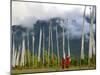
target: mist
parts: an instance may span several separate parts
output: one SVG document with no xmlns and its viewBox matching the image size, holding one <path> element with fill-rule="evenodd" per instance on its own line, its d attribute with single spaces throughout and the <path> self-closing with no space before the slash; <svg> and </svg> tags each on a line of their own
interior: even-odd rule
<svg viewBox="0 0 100 75">
<path fill-rule="evenodd" d="M 64 24 L 65 34 L 67 38 L 68 32 L 67 34 L 68 29 L 69 31 L 70 36 L 69 34 L 70 39 L 72 39 L 77 38 L 77 39 L 81 38 L 82 31 L 83 17 L 84 7 L 86 6 L 72 5 L 66 5 L 50 4 L 44 4 L 36 3 L 18 2 L 12 2 L 12 25 L 20 25 L 27 28 L 31 28 L 30 29 L 34 27 L 34 25 L 37 21 L 38 20 L 45 20 L 47 21 L 51 19 L 52 18 L 59 17 L 64 20 L 63 26 Z M 85 31 L 85 37 L 88 41 L 89 38 L 89 34 L 88 36 L 90 29 L 90 24 L 85 18 L 85 27 L 84 25 Z M 89 16 L 89 6 L 87 6 L 86 11 L 86 18 L 88 14 Z M 93 27 L 94 31 L 95 33 L 95 22 Z M 67 21 L 68 18 L 68 23 Z M 61 25 L 62 27 L 62 24 Z"/>
</svg>

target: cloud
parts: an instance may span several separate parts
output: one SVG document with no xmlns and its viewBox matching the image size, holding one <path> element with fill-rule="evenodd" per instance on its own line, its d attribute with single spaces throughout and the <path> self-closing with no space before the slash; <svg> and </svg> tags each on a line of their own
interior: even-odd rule
<svg viewBox="0 0 100 75">
<path fill-rule="evenodd" d="M 46 19 L 54 17 L 63 16 L 65 15 L 61 15 L 65 13 L 63 12 L 69 11 L 74 9 L 78 9 L 83 10 L 84 6 L 69 5 L 65 5 L 53 4 L 48 4 L 40 3 L 26 2 L 14 2 L 16 1 L 12 2 L 12 24 L 20 24 L 20 23 L 22 20 L 28 18 L 26 17 L 30 18 L 28 17 L 34 17 L 38 19 Z"/>
<path fill-rule="evenodd" d="M 82 30 L 83 18 L 83 13 L 80 12 L 80 10 L 71 10 L 73 11 L 66 12 L 65 16 L 64 17 L 64 23 L 63 24 L 66 31 L 65 30 L 65 32 L 66 38 L 68 36 L 68 32 L 67 31 L 69 31 L 70 36 L 69 34 L 70 39 L 72 39 L 77 38 L 77 39 L 81 38 L 82 34 Z M 88 20 L 85 19 L 84 30 L 84 34 L 87 41 L 89 38 L 90 27 L 90 23 L 86 21 Z M 93 32 L 95 32 L 95 24 L 93 24 Z M 73 12 L 74 12 L 74 13 L 73 14 Z M 69 17 L 69 15 L 70 15 L 70 16 Z"/>
<path fill-rule="evenodd" d="M 74 5 L 67 5 L 51 4 L 47 4 L 41 3 L 43 4 L 38 3 L 24 2 L 12 2 L 12 24 L 15 25 L 15 24 L 24 26 L 25 27 L 31 28 L 33 27 L 33 23 L 34 25 L 38 19 L 43 20 L 47 20 L 54 17 L 62 17 L 60 18 L 64 19 L 65 23 L 64 22 L 64 27 L 66 31 L 65 33 L 66 37 L 68 35 L 67 33 L 67 29 L 69 29 L 69 31 L 70 35 L 69 35 L 71 39 L 76 38 L 80 38 L 82 33 L 82 28 L 83 18 L 84 6 Z M 90 24 L 85 20 L 85 38 L 87 39 L 89 38 L 89 34 L 88 36 L 90 30 L 89 29 Z M 86 15 L 89 15 L 89 6 L 87 6 L 86 11 Z M 94 30 L 95 32 L 95 23 L 93 28 Z M 67 17 L 68 19 L 68 24 L 67 21 Z"/>
</svg>

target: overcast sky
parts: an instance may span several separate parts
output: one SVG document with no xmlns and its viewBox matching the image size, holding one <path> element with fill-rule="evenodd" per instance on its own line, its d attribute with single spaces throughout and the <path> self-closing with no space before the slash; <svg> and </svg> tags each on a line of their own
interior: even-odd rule
<svg viewBox="0 0 100 75">
<path fill-rule="evenodd" d="M 81 38 L 81 31 L 83 19 L 83 14 L 85 6 L 74 5 L 70 5 L 56 4 L 51 4 L 41 3 L 25 2 L 14 2 L 16 1 L 12 2 L 12 25 L 18 24 L 16 25 L 22 24 L 24 26 L 28 27 L 32 28 L 31 27 L 37 20 L 38 19 L 44 20 L 42 19 L 48 20 L 49 18 L 56 17 L 66 18 L 67 16 L 70 19 L 69 24 L 70 31 L 71 35 L 69 36 L 74 37 L 78 37 L 80 36 Z M 85 31 L 86 37 L 88 37 L 87 35 L 89 32 L 89 25 L 90 25 L 85 19 Z M 86 9 L 86 15 L 91 15 L 89 14 L 90 12 L 90 6 L 87 6 Z M 76 20 L 77 21 L 73 23 L 72 20 Z M 94 26 L 94 31 L 95 29 L 95 24 Z M 65 25 L 66 27 L 66 24 Z"/>
<path fill-rule="evenodd" d="M 74 5 L 68 5 L 54 4 L 47 4 L 41 3 L 43 4 L 38 3 L 26 2 L 12 2 L 12 24 L 18 24 L 22 21 L 24 21 L 22 20 L 28 18 L 28 19 L 33 17 L 36 18 L 41 19 L 45 19 L 58 16 L 65 16 L 66 13 L 71 11 L 76 10 L 76 12 L 81 13 L 83 13 L 84 9 L 84 6 Z M 88 8 L 87 10 L 87 14 L 89 12 Z"/>
</svg>

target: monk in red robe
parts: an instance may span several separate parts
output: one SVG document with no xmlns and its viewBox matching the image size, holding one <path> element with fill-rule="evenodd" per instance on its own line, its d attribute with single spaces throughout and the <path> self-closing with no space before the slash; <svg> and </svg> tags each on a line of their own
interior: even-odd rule
<svg viewBox="0 0 100 75">
<path fill-rule="evenodd" d="M 69 56 L 66 56 L 66 61 L 65 62 L 66 68 L 69 68 L 70 64 L 71 61 Z"/>
<path fill-rule="evenodd" d="M 65 60 L 66 59 L 62 58 L 62 68 L 64 68 Z"/>
</svg>

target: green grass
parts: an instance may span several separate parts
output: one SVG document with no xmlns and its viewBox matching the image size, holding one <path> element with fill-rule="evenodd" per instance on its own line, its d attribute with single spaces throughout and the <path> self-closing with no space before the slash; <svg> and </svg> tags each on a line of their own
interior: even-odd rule
<svg viewBox="0 0 100 75">
<path fill-rule="evenodd" d="M 34 63 L 33 61 L 32 54 L 27 50 L 26 49 L 25 56 L 27 61 L 26 62 L 25 66 L 21 67 L 22 66 L 17 66 L 14 68 L 12 68 L 11 73 L 15 75 L 15 74 L 30 73 L 45 72 L 61 71 L 78 70 L 84 70 L 95 69 L 96 68 L 95 64 L 96 66 L 96 62 L 94 61 L 96 61 L 96 57 L 94 55 L 94 60 L 91 59 L 90 66 L 88 63 L 88 58 L 86 55 L 84 60 L 80 60 L 79 60 L 73 56 L 71 56 L 71 63 L 69 67 L 70 68 L 66 68 L 62 69 L 61 66 L 61 64 L 60 62 L 58 67 L 58 60 L 56 55 L 54 55 L 54 62 L 52 66 L 52 57 L 50 53 L 49 60 L 49 68 L 48 65 L 48 57 L 47 50 L 44 51 L 44 55 L 46 64 L 44 65 L 43 66 L 42 57 L 39 63 L 38 60 L 37 55 L 34 55 Z M 80 66 L 80 61 L 82 62 Z M 29 54 L 29 58 L 28 60 L 28 56 Z M 61 58 L 60 61 L 61 62 Z"/>
<path fill-rule="evenodd" d="M 97 67 L 95 66 L 89 66 L 85 65 L 87 66 L 71 66 L 68 68 L 63 68 L 65 69 L 59 68 L 44 68 L 34 69 L 30 68 L 24 69 L 17 69 L 11 70 L 11 73 L 14 74 L 18 74 L 27 73 L 31 73 L 44 72 L 49 72 L 62 71 L 67 71 L 80 70 L 88 70 L 95 69 Z"/>
</svg>

